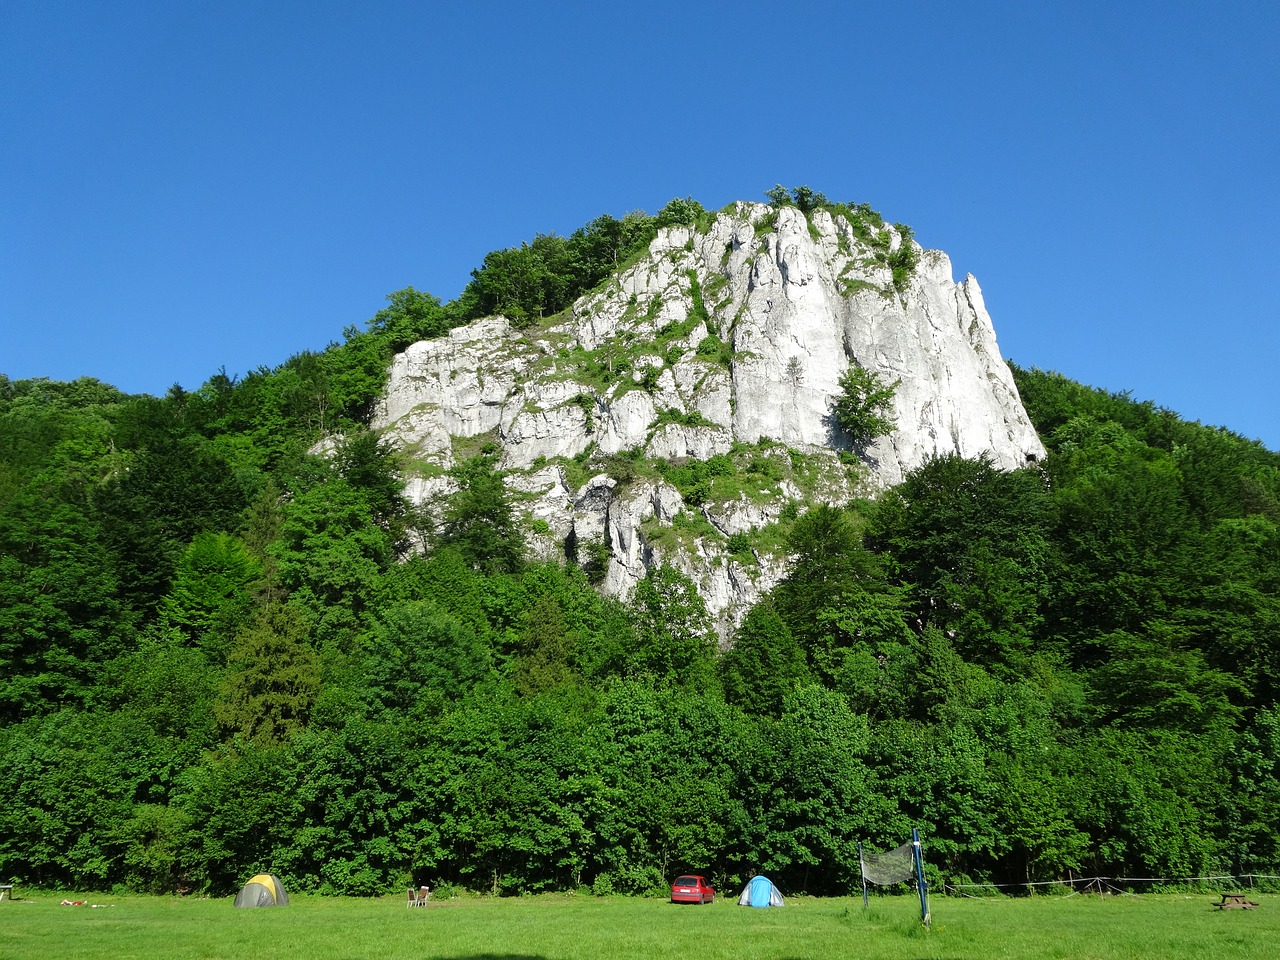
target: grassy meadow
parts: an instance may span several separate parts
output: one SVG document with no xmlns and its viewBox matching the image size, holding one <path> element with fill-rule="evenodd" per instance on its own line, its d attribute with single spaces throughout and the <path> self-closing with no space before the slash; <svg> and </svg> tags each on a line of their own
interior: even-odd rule
<svg viewBox="0 0 1280 960">
<path fill-rule="evenodd" d="M 933 899 L 933 928 L 927 931 L 918 923 L 918 903 L 906 897 L 878 897 L 865 912 L 859 898 L 790 898 L 785 909 L 755 910 L 738 907 L 731 897 L 704 907 L 675 905 L 655 899 L 548 896 L 504 899 L 468 898 L 432 903 L 425 909 L 406 909 L 401 898 L 351 899 L 299 896 L 286 908 L 235 910 L 230 900 L 89 896 L 87 906 L 61 906 L 74 895 L 27 893 L 24 899 L 0 902 L 0 955 L 7 960 L 49 960 L 52 956 L 86 960 L 217 960 L 250 956 L 314 960 L 567 960 L 696 958 L 700 960 L 750 960 L 855 957 L 859 960 L 1051 960 L 1128 960 L 1132 958 L 1274 958 L 1280 948 L 1280 895 L 1258 895 L 1256 911 L 1213 910 L 1210 894 L 1048 897 L 1021 899 Z"/>
</svg>

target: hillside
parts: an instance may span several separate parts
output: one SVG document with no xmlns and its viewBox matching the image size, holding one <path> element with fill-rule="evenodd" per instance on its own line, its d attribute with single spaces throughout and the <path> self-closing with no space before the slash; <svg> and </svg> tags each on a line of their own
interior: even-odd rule
<svg viewBox="0 0 1280 960">
<path fill-rule="evenodd" d="M 887 850 L 919 827 L 933 879 L 1018 883 L 1075 876 L 1183 878 L 1277 873 L 1280 849 L 1280 456 L 1238 436 L 1048 372 L 1003 365 L 975 281 L 953 282 L 943 256 L 918 249 L 907 228 L 801 188 L 710 214 L 689 200 L 491 253 L 451 304 L 409 287 L 341 343 L 238 378 L 219 371 L 197 391 L 131 397 L 97 381 L 0 380 L 0 823 L 0 876 L 52 888 L 227 893 L 256 871 L 277 872 L 292 890 L 371 895 L 419 883 L 489 892 L 655 893 L 678 871 L 695 870 L 729 890 L 760 869 L 790 892 L 848 893 L 859 888 L 858 841 Z"/>
<path fill-rule="evenodd" d="M 921 250 L 905 227 L 887 225 L 871 212 L 841 205 L 804 212 L 799 207 L 738 203 L 697 223 L 665 226 L 631 264 L 548 320 L 515 326 L 504 316 L 482 318 L 438 338 L 412 344 L 396 357 L 371 425 L 406 454 L 411 500 L 425 506 L 457 489 L 448 476 L 462 452 L 494 443 L 497 461 L 539 529 L 534 546 L 550 557 L 569 544 L 601 543 L 609 554 L 602 585 L 610 593 L 627 596 L 652 567 L 672 563 L 695 581 L 725 634 L 785 571 L 787 556 L 780 543 L 750 552 L 728 546 L 776 525 L 784 513 L 815 502 L 841 503 L 892 485 L 933 456 L 984 456 L 1004 470 L 1039 461 L 1045 452 L 1021 405 L 974 277 L 954 284 L 945 253 Z M 834 416 L 842 379 L 852 370 L 893 388 L 885 415 L 893 427 L 876 436 L 853 437 Z M 714 462 L 719 473 L 710 483 L 677 472 L 685 462 Z M 681 526 L 698 530 L 693 539 L 672 533 Z"/>
</svg>

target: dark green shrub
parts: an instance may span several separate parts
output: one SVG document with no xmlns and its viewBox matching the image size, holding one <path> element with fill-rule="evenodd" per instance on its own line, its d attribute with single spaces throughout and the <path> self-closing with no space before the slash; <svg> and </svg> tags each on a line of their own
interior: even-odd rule
<svg viewBox="0 0 1280 960">
<path fill-rule="evenodd" d="M 660 228 L 680 225 L 687 226 L 696 226 L 706 213 L 705 209 L 701 204 L 689 197 L 672 199 L 658 213 L 654 221 L 655 227 Z"/>
</svg>

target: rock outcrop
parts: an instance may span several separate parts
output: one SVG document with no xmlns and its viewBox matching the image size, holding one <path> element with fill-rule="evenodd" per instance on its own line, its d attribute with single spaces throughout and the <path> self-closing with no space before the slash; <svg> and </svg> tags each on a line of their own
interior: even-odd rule
<svg viewBox="0 0 1280 960">
<path fill-rule="evenodd" d="M 955 284 L 946 254 L 915 247 L 919 264 L 896 284 L 888 255 L 912 240 L 888 225 L 869 231 L 853 217 L 741 202 L 720 213 L 704 232 L 685 226 L 661 230 L 643 257 L 549 322 L 518 332 L 502 316 L 480 320 L 438 339 L 414 344 L 396 358 L 374 423 L 421 467 L 406 487 L 413 498 L 425 501 L 449 489 L 445 471 L 485 441 L 496 444 L 510 485 L 522 493 L 536 543 L 549 554 L 563 551 L 565 543 L 605 542 L 610 559 L 602 586 L 623 596 L 657 561 L 675 564 L 696 581 L 724 633 L 784 572 L 785 558 L 774 552 L 744 549 L 741 535 L 759 532 L 805 501 L 837 502 L 891 485 L 934 454 L 988 455 L 1001 468 L 1012 469 L 1043 456 L 1043 447 L 1025 414 L 974 277 Z M 854 363 L 894 384 L 894 430 L 863 449 L 854 450 L 831 416 L 839 378 Z M 736 459 L 752 462 L 732 496 L 701 490 L 692 503 L 652 465 Z"/>
</svg>

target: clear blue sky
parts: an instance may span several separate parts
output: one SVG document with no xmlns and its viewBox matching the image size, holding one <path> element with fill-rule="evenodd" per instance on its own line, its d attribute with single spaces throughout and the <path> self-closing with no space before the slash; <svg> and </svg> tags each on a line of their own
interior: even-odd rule
<svg viewBox="0 0 1280 960">
<path fill-rule="evenodd" d="M 769 186 L 807 184 L 835 200 L 866 201 L 952 257 L 957 277 L 979 277 L 1005 357 L 1173 409 L 1186 418 L 1229 428 L 1279 451 L 1280 269 L 1280 6 L 1272 2 L 754 2 L 543 3 L 529 2 L 180 2 L 0 0 L 0 371 L 12 378 L 93 376 L 131 392 L 163 393 L 174 382 L 193 390 L 222 367 L 236 375 L 335 340 L 382 308 L 386 293 L 411 285 L 451 300 L 487 252 L 551 232 L 566 234 L 602 213 L 654 212 L 672 197 L 690 195 L 712 209 L 736 199 L 762 200 Z"/>
</svg>

